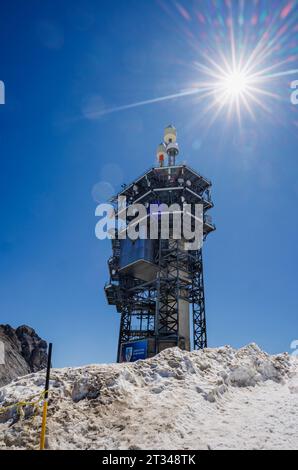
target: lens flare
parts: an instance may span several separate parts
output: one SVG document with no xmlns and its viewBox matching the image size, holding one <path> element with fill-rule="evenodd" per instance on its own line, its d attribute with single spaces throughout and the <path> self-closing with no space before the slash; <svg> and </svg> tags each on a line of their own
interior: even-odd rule
<svg viewBox="0 0 298 470">
<path fill-rule="evenodd" d="M 211 116 L 210 126 L 222 113 L 229 118 L 236 117 L 240 123 L 243 114 L 249 114 L 254 120 L 261 111 L 275 119 L 279 119 L 281 106 L 286 103 L 289 107 L 290 84 L 298 75 L 298 68 L 292 65 L 298 62 L 298 39 L 297 34 L 298 0 L 256 0 L 249 2 L 242 0 L 213 0 L 209 2 L 194 2 L 193 6 L 183 4 L 185 12 L 182 14 L 179 1 L 174 2 L 178 16 L 176 28 L 187 43 L 192 54 L 198 57 L 191 63 L 197 78 L 189 81 L 189 88 L 195 90 L 198 96 L 193 98 L 194 103 L 200 103 L 200 111 L 198 119 L 206 121 L 206 114 Z"/>
</svg>

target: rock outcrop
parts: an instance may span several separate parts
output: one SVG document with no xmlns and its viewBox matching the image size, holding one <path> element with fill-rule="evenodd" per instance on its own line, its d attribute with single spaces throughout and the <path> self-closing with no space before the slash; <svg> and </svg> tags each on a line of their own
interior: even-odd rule
<svg viewBox="0 0 298 470">
<path fill-rule="evenodd" d="M 17 378 L 32 372 L 36 372 L 46 367 L 47 361 L 47 343 L 38 336 L 33 328 L 23 325 L 15 329 L 8 325 L 0 325 L 0 342 L 5 346 L 0 349 L 4 351 L 4 358 L 0 358 L 5 360 L 0 360 L 0 388 Z"/>
</svg>

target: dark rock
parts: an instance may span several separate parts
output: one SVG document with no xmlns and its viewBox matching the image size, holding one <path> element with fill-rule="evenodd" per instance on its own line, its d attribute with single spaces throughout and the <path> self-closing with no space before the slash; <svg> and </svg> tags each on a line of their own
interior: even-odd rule
<svg viewBox="0 0 298 470">
<path fill-rule="evenodd" d="M 38 336 L 33 328 L 23 325 L 14 330 L 10 325 L 0 325 L 0 340 L 4 345 L 4 350 L 5 354 L 4 359 L 4 364 L 0 364 L 0 387 L 5 385 L 16 378 L 45 368 L 47 364 L 47 343 Z"/>
</svg>

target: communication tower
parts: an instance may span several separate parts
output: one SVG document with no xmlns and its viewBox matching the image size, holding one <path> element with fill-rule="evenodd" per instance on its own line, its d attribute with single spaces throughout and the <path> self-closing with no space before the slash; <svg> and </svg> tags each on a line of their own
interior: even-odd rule
<svg viewBox="0 0 298 470">
<path fill-rule="evenodd" d="M 202 246 L 194 249 L 186 249 L 186 239 L 175 239 L 171 230 L 167 239 L 162 238 L 159 225 L 157 239 L 121 239 L 121 235 L 112 239 L 112 255 L 108 261 L 110 280 L 105 286 L 105 292 L 109 305 L 115 305 L 120 315 L 120 327 L 117 357 L 118 362 L 129 361 L 151 357 L 166 348 L 178 346 L 182 349 L 201 349 L 207 347 L 207 337 L 203 269 Z M 208 234 L 214 231 L 215 227 L 208 212 L 213 206 L 211 198 L 211 182 L 186 165 L 175 163 L 179 153 L 176 128 L 169 126 L 165 129 L 164 140 L 157 148 L 157 165 L 123 188 L 121 192 L 112 198 L 116 216 L 119 217 L 122 209 L 120 201 L 125 198 L 127 208 L 133 204 L 141 204 L 148 208 L 147 215 L 148 226 L 152 217 L 159 218 L 159 214 L 152 214 L 149 209 L 153 203 L 158 205 L 189 204 L 193 206 L 200 203 L 202 210 L 202 231 L 204 241 Z M 127 224 L 134 218 L 127 216 Z"/>
</svg>

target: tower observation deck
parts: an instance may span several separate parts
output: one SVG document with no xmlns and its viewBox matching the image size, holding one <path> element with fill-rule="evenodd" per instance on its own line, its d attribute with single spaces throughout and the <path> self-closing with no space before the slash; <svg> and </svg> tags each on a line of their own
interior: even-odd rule
<svg viewBox="0 0 298 470">
<path fill-rule="evenodd" d="M 126 205 L 126 227 L 134 218 L 129 210 L 132 206 L 141 204 L 146 208 L 145 217 L 147 227 L 153 221 L 156 228 L 155 236 L 140 237 L 134 240 L 122 237 L 125 229 L 118 227 L 112 240 L 112 255 L 108 261 L 110 280 L 105 286 L 105 293 L 109 305 L 115 305 L 120 315 L 120 327 L 117 357 L 118 362 L 129 361 L 151 357 L 166 348 L 177 346 L 185 350 L 207 348 L 207 339 L 202 250 L 202 245 L 190 246 L 187 239 L 175 236 L 174 227 L 173 212 L 179 212 L 179 207 L 190 207 L 189 214 L 192 230 L 196 230 L 196 216 L 193 208 L 198 204 L 201 208 L 201 223 L 202 241 L 216 229 L 208 212 L 213 206 L 211 198 L 211 182 L 188 166 L 176 164 L 179 149 L 176 139 L 176 129 L 170 125 L 165 131 L 164 141 L 157 149 L 157 166 L 152 168 L 127 186 L 111 200 L 114 207 L 116 220 L 121 220 L 124 200 Z M 169 226 L 167 237 L 162 232 L 160 221 L 161 215 L 165 213 L 164 207 L 175 207 L 174 211 L 167 210 Z M 152 205 L 162 208 L 156 211 L 151 210 Z"/>
</svg>

